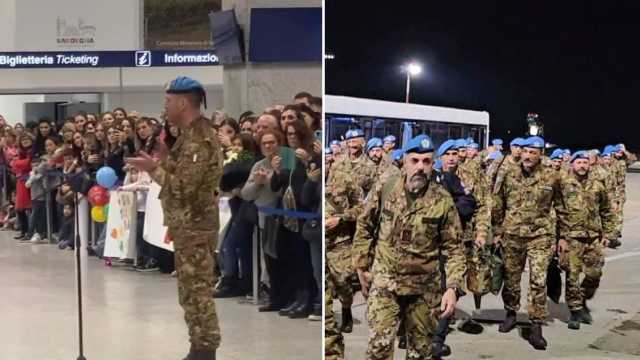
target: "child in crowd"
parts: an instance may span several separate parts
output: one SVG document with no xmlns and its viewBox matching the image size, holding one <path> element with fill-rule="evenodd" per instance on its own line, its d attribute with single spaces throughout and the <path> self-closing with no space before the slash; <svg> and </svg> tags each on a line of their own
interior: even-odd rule
<svg viewBox="0 0 640 360">
<path fill-rule="evenodd" d="M 58 247 L 62 250 L 67 249 L 74 250 L 75 243 L 74 242 L 74 233 L 75 229 L 74 214 L 74 210 L 72 204 L 65 204 L 63 209 L 63 213 L 64 219 L 59 234 Z"/>
<path fill-rule="evenodd" d="M 136 193 L 137 214 L 136 239 L 138 251 L 138 260 L 136 263 L 136 270 L 144 272 L 159 271 L 157 257 L 157 248 L 145 241 L 143 237 L 147 195 L 151 181 L 150 177 L 146 172 L 140 171 L 134 168 L 129 168 L 125 177 L 123 186 L 118 189 L 121 191 L 132 191 Z"/>
</svg>

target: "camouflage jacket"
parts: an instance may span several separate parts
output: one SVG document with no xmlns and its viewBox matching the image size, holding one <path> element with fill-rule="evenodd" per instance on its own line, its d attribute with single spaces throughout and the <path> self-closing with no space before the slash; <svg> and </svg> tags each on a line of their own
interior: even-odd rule
<svg viewBox="0 0 640 360">
<path fill-rule="evenodd" d="M 587 238 L 591 239 L 603 237 L 614 240 L 616 228 L 614 215 L 611 210 L 611 201 L 602 181 L 591 173 L 581 182 L 575 174 L 571 173 L 564 177 L 561 186 L 561 190 L 563 206 L 557 210 L 559 233 L 560 238 L 566 239 Z"/>
<path fill-rule="evenodd" d="M 592 176 L 599 180 L 603 184 L 606 191 L 614 191 L 614 185 L 613 181 L 612 174 L 605 169 L 603 165 L 598 164 L 590 166 L 590 177 Z"/>
<path fill-rule="evenodd" d="M 553 225 L 555 220 L 551 210 L 553 206 L 562 207 L 560 188 L 562 175 L 550 169 L 539 164 L 527 175 L 522 166 L 512 167 L 508 170 L 503 179 L 495 184 L 493 194 L 495 204 L 492 209 L 492 219 L 495 226 L 493 233 L 500 236 L 507 234 L 520 237 L 555 236 L 557 232 Z"/>
<path fill-rule="evenodd" d="M 193 121 L 190 128 L 184 131 L 171 150 L 168 155 L 150 175 L 162 187 L 159 197 L 162 203 L 164 214 L 164 224 L 172 230 L 186 230 L 212 232 L 217 233 L 219 225 L 218 210 L 218 187 L 222 172 L 222 153 L 215 129 L 210 124 L 207 119 L 202 117 Z"/>
<path fill-rule="evenodd" d="M 480 166 L 475 166 L 471 161 L 465 161 L 462 165 L 457 167 L 456 174 L 460 179 L 466 191 L 472 194 L 476 201 L 476 209 L 473 218 L 470 223 L 470 226 L 467 226 L 462 237 L 463 240 L 474 240 L 477 235 L 482 235 L 486 238 L 488 235 L 490 227 L 490 203 L 489 205 L 490 194 L 486 178 Z"/>
<path fill-rule="evenodd" d="M 366 155 L 362 155 L 355 161 L 351 161 L 348 156 L 338 162 L 334 163 L 329 178 L 330 182 L 334 174 L 341 172 L 348 174 L 353 180 L 362 190 L 365 197 L 372 187 L 376 179 L 376 173 L 377 169 Z"/>
<path fill-rule="evenodd" d="M 339 171 L 331 170 L 334 174 L 326 184 L 325 195 L 325 218 L 334 217 L 339 217 L 340 221 L 337 227 L 331 230 L 326 231 L 325 236 L 325 246 L 329 250 L 340 244 L 345 243 L 351 244 L 352 239 L 355 231 L 355 226 L 358 215 L 362 209 L 361 205 L 363 197 L 362 193 L 362 189 L 358 186 L 349 178 L 349 174 Z"/>
<path fill-rule="evenodd" d="M 377 182 L 369 196 L 362 212 L 358 219 L 352 252 L 354 267 L 358 269 L 371 269 L 374 286 L 392 291 L 399 295 L 423 294 L 430 289 L 440 289 L 439 250 L 447 253 L 448 258 L 445 271 L 448 288 L 462 289 L 463 279 L 466 269 L 463 247 L 460 240 L 461 226 L 460 220 L 452 198 L 445 189 L 434 181 L 430 181 L 424 195 L 416 199 L 409 205 L 404 185 L 406 176 L 390 178 L 388 183 Z M 371 249 L 374 254 L 372 265 L 370 255 Z M 383 191 L 387 192 L 383 202 Z"/>
</svg>

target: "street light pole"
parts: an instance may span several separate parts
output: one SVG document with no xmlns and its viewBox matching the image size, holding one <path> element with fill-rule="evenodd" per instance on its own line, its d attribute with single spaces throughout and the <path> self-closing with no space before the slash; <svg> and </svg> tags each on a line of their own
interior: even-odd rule
<svg viewBox="0 0 640 360">
<path fill-rule="evenodd" d="M 410 79 L 412 75 L 417 75 L 421 73 L 422 69 L 420 65 L 416 63 L 412 62 L 410 63 L 409 63 L 406 69 L 407 74 L 406 89 L 406 95 L 405 102 L 409 104 L 410 88 Z"/>
<path fill-rule="evenodd" d="M 406 84 L 406 103 L 409 103 L 410 87 L 410 73 L 411 72 L 407 71 Z"/>
</svg>

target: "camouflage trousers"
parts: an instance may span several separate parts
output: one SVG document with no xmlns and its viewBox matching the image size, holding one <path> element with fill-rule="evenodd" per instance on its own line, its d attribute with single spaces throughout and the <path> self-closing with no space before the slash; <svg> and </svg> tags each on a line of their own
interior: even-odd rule
<svg viewBox="0 0 640 360">
<path fill-rule="evenodd" d="M 434 285 L 434 291 L 430 291 L 422 295 L 398 295 L 391 291 L 373 286 L 370 291 L 368 301 L 368 320 L 370 332 L 366 360 L 392 360 L 394 352 L 394 343 L 400 322 L 404 320 L 407 338 L 407 352 L 406 359 L 432 359 L 431 350 L 432 337 L 437 326 L 440 313 L 441 292 L 439 283 Z"/>
<path fill-rule="evenodd" d="M 518 311 L 520 307 L 521 291 L 521 279 L 527 258 L 529 262 L 528 312 L 530 320 L 534 323 L 541 323 L 547 318 L 547 291 L 546 284 L 548 267 L 552 256 L 551 241 L 549 237 L 524 238 L 506 235 L 503 240 L 504 274 L 504 286 L 502 292 L 504 309 Z"/>
<path fill-rule="evenodd" d="M 351 249 L 351 243 L 343 243 L 336 246 L 336 247 L 326 251 L 326 262 L 328 270 L 328 273 L 332 279 L 333 284 L 332 285 L 334 296 L 340 300 L 343 308 L 348 308 L 352 305 L 354 293 L 352 283 L 358 278 L 352 264 Z"/>
<path fill-rule="evenodd" d="M 197 350 L 214 350 L 218 348 L 220 343 L 220 330 L 214 301 L 212 296 L 215 279 L 213 270 L 214 266 L 214 260 L 211 247 L 210 233 L 199 233 L 171 232 L 175 244 L 195 244 L 186 246 L 176 246 L 174 255 L 177 274 L 179 302 L 185 313 L 184 317 L 189 330 L 190 341 L 193 348 Z M 202 237 L 207 237 L 203 242 Z"/>
<path fill-rule="evenodd" d="M 467 289 L 474 294 L 481 295 L 487 294 L 490 289 L 491 274 L 489 264 L 490 253 L 488 249 L 488 245 L 482 248 L 478 248 L 472 241 L 465 241 L 465 253 L 467 268 L 466 279 Z"/>
<path fill-rule="evenodd" d="M 623 195 L 616 194 L 612 197 L 611 204 L 611 210 L 614 216 L 614 221 L 617 235 L 620 237 L 622 232 L 623 222 L 623 211 L 625 199 Z"/>
<path fill-rule="evenodd" d="M 599 285 L 602 274 L 602 270 L 604 263 L 603 245 L 596 239 L 581 239 L 582 241 L 575 239 L 568 239 L 570 246 L 568 257 L 568 265 L 569 269 L 566 280 L 565 299 L 570 310 L 574 312 L 583 308 L 583 300 L 588 300 L 593 297 Z M 580 284 L 580 278 L 583 273 L 585 276 Z"/>
<path fill-rule="evenodd" d="M 325 349 L 325 360 L 344 360 L 344 340 L 334 316 L 333 309 L 333 301 L 334 295 L 333 282 L 330 275 L 326 275 L 325 278 L 324 315 L 325 335 L 324 343 Z"/>
</svg>

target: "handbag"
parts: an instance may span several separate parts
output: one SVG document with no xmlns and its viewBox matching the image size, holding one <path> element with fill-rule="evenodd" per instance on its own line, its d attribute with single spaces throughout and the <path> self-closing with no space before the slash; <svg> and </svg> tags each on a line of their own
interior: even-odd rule
<svg viewBox="0 0 640 360">
<path fill-rule="evenodd" d="M 311 242 L 322 241 L 322 234 L 321 219 L 311 219 L 304 222 L 302 229 L 302 235 L 305 240 Z"/>
<path fill-rule="evenodd" d="M 284 193 L 282 200 L 283 209 L 296 211 L 297 209 L 295 197 L 291 183 L 293 175 L 293 170 L 291 170 L 289 177 L 289 184 L 287 188 Z M 290 231 L 295 233 L 299 232 L 299 220 L 296 218 L 285 216 L 283 220 L 283 226 Z"/>
<path fill-rule="evenodd" d="M 264 228 L 262 232 L 261 240 L 262 246 L 264 253 L 272 258 L 277 259 L 278 257 L 277 250 L 278 240 L 282 223 L 282 217 L 273 215 L 269 215 L 265 217 Z"/>
</svg>

